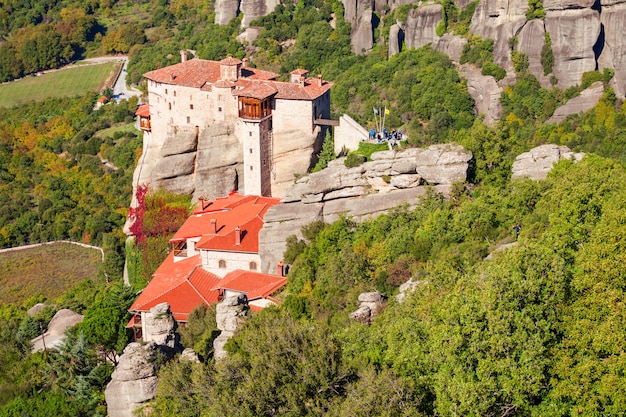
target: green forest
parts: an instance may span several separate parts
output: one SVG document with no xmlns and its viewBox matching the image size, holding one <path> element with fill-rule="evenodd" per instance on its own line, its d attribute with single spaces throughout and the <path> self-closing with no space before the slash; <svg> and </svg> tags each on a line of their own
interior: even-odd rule
<svg viewBox="0 0 626 417">
<path fill-rule="evenodd" d="M 303 240 L 290 236 L 284 258 L 291 266 L 281 305 L 250 316 L 226 347 L 230 356 L 217 363 L 212 356 L 212 342 L 216 334 L 215 308 L 198 308 L 181 334 L 181 344 L 194 349 L 203 359 L 199 364 L 176 358 L 160 365 L 158 396 L 144 408 L 152 416 L 604 416 L 623 415 L 626 409 L 624 276 L 626 179 L 626 108 L 609 87 L 612 71 L 586 73 L 581 86 L 563 90 L 541 87 L 521 54 L 513 56 L 517 81 L 502 91 L 503 117 L 495 126 L 488 126 L 475 114 L 467 86 L 448 57 L 427 47 L 387 56 L 389 25 L 405 20 L 410 6 L 399 7 L 381 17 L 374 33 L 381 41 L 367 56 L 350 53 L 350 25 L 343 20 L 343 5 L 337 0 L 304 0 L 280 4 L 275 11 L 252 24 L 262 28 L 258 40 L 245 45 L 237 41 L 241 19 L 217 27 L 211 1 L 187 0 L 88 1 L 34 0 L 0 3 L 0 82 L 82 58 L 112 53 L 129 54 L 128 80 L 145 90 L 142 73 L 180 61 L 179 49 L 189 49 L 205 60 L 252 55 L 251 65 L 286 75 L 295 68 L 305 68 L 335 83 L 332 92 L 333 116 L 346 113 L 368 128 L 374 124 L 373 107 L 388 107 L 387 125 L 408 132 L 410 147 L 453 141 L 472 151 L 474 158 L 468 182 L 455 184 L 449 200 L 430 192 L 415 211 L 402 207 L 363 224 L 346 217 L 332 224 L 313 223 L 302 229 Z M 106 260 L 96 274 L 53 300 L 35 296 L 20 305 L 0 304 L 0 417 L 106 416 L 104 391 L 118 355 L 129 341 L 126 310 L 164 257 L 164 244 L 188 214 L 190 197 L 168 193 L 142 194 L 143 220 L 132 243 L 122 231 L 132 193 L 132 173 L 141 152 L 141 133 L 131 128 L 138 100 L 134 99 L 93 109 L 97 94 L 67 99 L 50 99 L 0 111 L 0 248 L 64 239 L 103 246 Z M 543 181 L 511 180 L 511 167 L 516 155 L 548 142 L 588 154 L 581 162 L 561 161 Z M 469 38 L 461 59 L 498 78 L 502 69 L 493 63 L 492 42 L 471 36 L 467 27 L 477 1 L 462 10 L 444 0 L 445 21 L 439 29 Z M 30 342 L 62 307 L 86 315 L 83 323 L 70 330 L 60 351 L 30 354 Z M 605 94 L 594 109 L 556 124 L 545 124 L 556 108 L 596 80 L 605 83 Z M 349 320 L 360 292 L 379 291 L 389 298 L 385 311 L 369 326 Z M 416 284 L 402 302 L 396 300 L 401 285 L 410 279 Z M 32 318 L 25 312 L 38 301 L 51 304 Z M 122 286 L 123 260 L 128 259 L 131 287 Z M 544 13 L 541 2 L 532 0 L 532 18 Z M 324 147 L 321 162 L 335 157 Z M 546 53 L 544 68 L 550 74 L 550 54 Z M 512 227 L 522 225 L 518 239 Z"/>
</svg>

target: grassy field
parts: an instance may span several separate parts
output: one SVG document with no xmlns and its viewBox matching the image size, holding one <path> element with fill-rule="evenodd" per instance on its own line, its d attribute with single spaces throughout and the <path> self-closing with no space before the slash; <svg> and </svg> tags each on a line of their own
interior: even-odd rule
<svg viewBox="0 0 626 417">
<path fill-rule="evenodd" d="M 120 63 L 109 62 L 95 65 L 78 65 L 61 70 L 48 72 L 40 76 L 33 77 L 29 76 L 19 80 L 0 85 L 0 107 L 11 107 L 31 101 L 39 101 L 51 97 L 68 97 L 80 95 L 90 91 L 100 91 L 116 72 Z"/>
<path fill-rule="evenodd" d="M 75 286 L 86 278 L 96 278 L 98 266 L 101 264 L 102 260 L 100 251 L 66 243 L 57 243 L 19 251 L 0 253 L 0 304 L 12 303 L 16 305 L 21 305 L 29 298 L 35 296 L 42 296 L 49 300 L 54 299 Z"/>
</svg>

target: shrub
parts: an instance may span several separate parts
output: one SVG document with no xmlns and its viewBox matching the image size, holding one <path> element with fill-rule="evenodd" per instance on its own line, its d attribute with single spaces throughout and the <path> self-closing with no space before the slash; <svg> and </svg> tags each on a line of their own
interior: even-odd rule
<svg viewBox="0 0 626 417">
<path fill-rule="evenodd" d="M 344 164 L 347 168 L 351 168 L 356 167 L 362 164 L 366 161 L 366 157 L 363 155 L 355 153 L 352 153 L 348 154 L 344 162 Z"/>
<path fill-rule="evenodd" d="M 549 34 L 547 31 L 545 34 L 545 43 L 542 48 L 541 55 L 541 62 L 544 71 L 544 75 L 548 75 L 552 72 L 555 58 L 552 49 L 551 39 Z"/>
</svg>

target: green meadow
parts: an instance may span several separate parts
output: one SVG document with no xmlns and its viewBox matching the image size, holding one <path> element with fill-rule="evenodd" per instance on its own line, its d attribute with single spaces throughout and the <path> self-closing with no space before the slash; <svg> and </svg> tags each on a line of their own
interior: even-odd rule
<svg viewBox="0 0 626 417">
<path fill-rule="evenodd" d="M 92 65 L 78 65 L 55 71 L 51 71 L 39 76 L 28 76 L 22 79 L 0 85 L 0 107 L 12 107 L 32 101 L 38 101 L 52 97 L 69 97 L 81 95 L 91 91 L 99 91 L 105 87 L 105 83 L 112 77 L 120 64 L 111 62 Z"/>
</svg>

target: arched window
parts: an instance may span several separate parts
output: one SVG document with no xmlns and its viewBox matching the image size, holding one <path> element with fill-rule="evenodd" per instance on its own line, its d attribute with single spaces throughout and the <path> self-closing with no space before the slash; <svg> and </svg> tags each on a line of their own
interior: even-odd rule
<svg viewBox="0 0 626 417">
<path fill-rule="evenodd" d="M 226 268 L 226 261 L 224 260 L 219 260 L 219 268 Z"/>
<path fill-rule="evenodd" d="M 257 269 L 257 263 L 255 262 L 250 262 L 249 267 L 250 270 L 252 271 L 256 271 Z"/>
</svg>

